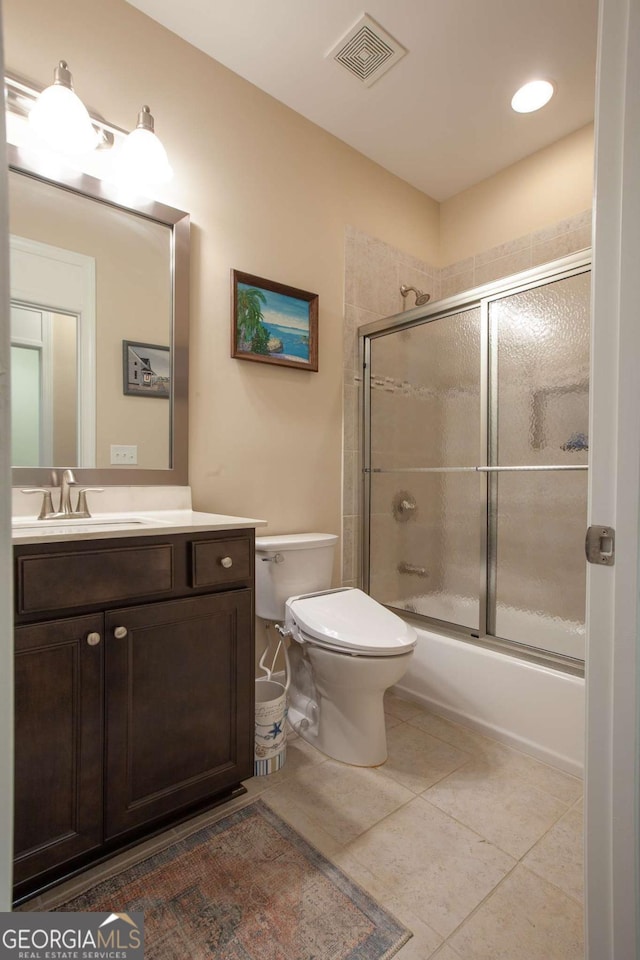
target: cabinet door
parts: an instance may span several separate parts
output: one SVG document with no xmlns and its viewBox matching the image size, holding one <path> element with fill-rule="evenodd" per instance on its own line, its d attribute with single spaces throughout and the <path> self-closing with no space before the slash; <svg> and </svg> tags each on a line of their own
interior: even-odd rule
<svg viewBox="0 0 640 960">
<path fill-rule="evenodd" d="M 237 591 L 124 609 L 106 614 L 106 698 L 107 754 L 106 835 L 109 839 L 187 806 L 225 792 L 253 773 L 254 697 L 253 610 L 251 590 Z"/>
<path fill-rule="evenodd" d="M 99 846 L 102 840 L 103 689 L 103 619 L 101 614 L 15 628 L 15 778 L 14 881 L 18 884 Z"/>
</svg>

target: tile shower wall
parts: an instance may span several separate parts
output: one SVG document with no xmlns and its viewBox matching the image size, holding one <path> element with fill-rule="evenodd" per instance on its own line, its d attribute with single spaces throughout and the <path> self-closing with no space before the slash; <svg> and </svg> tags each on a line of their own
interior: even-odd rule
<svg viewBox="0 0 640 960">
<path fill-rule="evenodd" d="M 589 247 L 591 243 L 591 210 L 585 210 L 580 214 L 558 222 L 551 226 L 492 248 L 480 254 L 451 264 L 441 269 L 440 274 L 441 287 L 440 296 L 444 298 L 457 294 L 477 286 L 507 277 L 511 275 L 540 265 Z"/>
<path fill-rule="evenodd" d="M 405 284 L 430 293 L 432 301 L 440 297 L 439 269 L 381 241 L 348 227 L 345 240 L 344 378 L 343 453 L 343 507 L 342 578 L 345 585 L 354 586 L 359 584 L 361 575 L 360 523 L 361 465 L 359 458 L 359 434 L 361 391 L 361 376 L 358 361 L 358 328 L 363 324 L 399 313 L 403 310 L 415 306 L 412 293 L 406 302 L 400 293 L 400 286 Z"/>
<path fill-rule="evenodd" d="M 476 286 L 506 277 L 589 247 L 591 243 L 591 210 L 586 210 L 581 214 L 440 269 L 350 227 L 346 231 L 345 250 L 344 377 L 342 578 L 345 585 L 354 586 L 360 583 L 361 574 L 360 509 L 361 465 L 359 459 L 359 433 L 361 394 L 357 331 L 362 324 L 399 313 L 405 308 L 414 306 L 413 298 L 406 304 L 398 290 L 402 284 L 412 285 L 431 294 L 431 300 L 443 299 Z M 382 556 L 372 558 L 372 570 L 376 571 L 377 596 L 400 596 L 397 571 Z M 387 515 L 390 537 L 395 527 L 390 507 L 395 491 L 387 492 L 371 506 Z M 407 440 L 413 429 L 409 418 L 406 422 Z M 395 442 L 403 446 L 403 436 L 395 436 Z"/>
</svg>

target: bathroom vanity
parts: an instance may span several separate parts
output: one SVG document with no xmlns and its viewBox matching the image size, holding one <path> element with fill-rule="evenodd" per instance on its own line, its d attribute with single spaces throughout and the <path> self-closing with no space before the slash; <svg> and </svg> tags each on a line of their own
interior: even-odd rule
<svg viewBox="0 0 640 960">
<path fill-rule="evenodd" d="M 14 311 L 29 313 L 11 327 L 14 345 L 38 343 L 44 369 L 63 356 L 77 356 L 74 384 L 68 373 L 67 403 L 58 409 L 44 399 L 12 433 L 20 442 L 13 451 L 13 517 L 15 606 L 15 896 L 17 901 L 199 810 L 243 792 L 240 782 L 253 774 L 254 704 L 254 528 L 263 521 L 192 512 L 188 478 L 189 214 L 143 197 L 120 202 L 106 183 L 61 167 L 55 179 L 43 175 L 29 152 L 9 146 L 11 233 L 11 302 Z M 50 315 L 74 319 L 74 350 L 47 350 Z M 150 377 L 135 383 L 140 363 L 148 365 Z M 46 496 L 37 520 L 37 500 L 23 490 Z"/>
<path fill-rule="evenodd" d="M 254 528 L 259 521 L 182 512 L 179 523 L 118 525 L 79 525 L 56 533 L 55 524 L 40 533 L 37 524 L 14 531 L 15 618 L 15 891 L 17 899 L 193 812 L 245 791 L 240 782 L 253 774 L 254 700 Z"/>
</svg>

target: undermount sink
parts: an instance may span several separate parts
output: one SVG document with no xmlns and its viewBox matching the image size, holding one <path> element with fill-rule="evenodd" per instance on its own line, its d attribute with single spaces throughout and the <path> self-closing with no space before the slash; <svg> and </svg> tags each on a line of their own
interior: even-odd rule
<svg viewBox="0 0 640 960">
<path fill-rule="evenodd" d="M 48 520 L 35 520 L 31 518 L 12 518 L 12 528 L 18 532 L 36 532 L 44 534 L 48 533 L 73 532 L 79 532 L 86 527 L 92 528 L 103 527 L 111 528 L 116 527 L 124 529 L 144 525 L 157 525 L 158 521 L 150 518 L 126 516 L 110 515 L 110 516 L 83 518 L 71 517 L 65 517 Z"/>
</svg>

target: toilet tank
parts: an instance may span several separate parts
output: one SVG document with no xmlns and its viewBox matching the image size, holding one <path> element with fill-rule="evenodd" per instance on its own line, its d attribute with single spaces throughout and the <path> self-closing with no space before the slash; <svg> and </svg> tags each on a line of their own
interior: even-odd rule
<svg viewBox="0 0 640 960">
<path fill-rule="evenodd" d="M 284 622 L 286 600 L 291 596 L 329 589 L 331 585 L 334 552 L 338 537 L 331 534 L 305 533 L 256 538 L 256 615 L 264 619 Z"/>
</svg>

